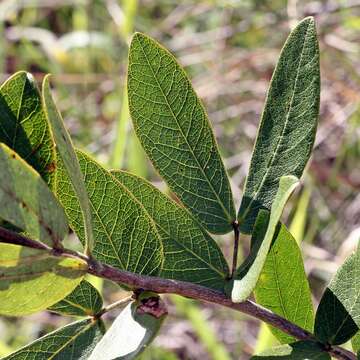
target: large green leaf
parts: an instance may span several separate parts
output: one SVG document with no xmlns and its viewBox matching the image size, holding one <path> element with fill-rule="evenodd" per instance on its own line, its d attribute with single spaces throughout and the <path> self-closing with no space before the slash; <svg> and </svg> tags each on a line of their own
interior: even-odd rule
<svg viewBox="0 0 360 360">
<path fill-rule="evenodd" d="M 309 331 L 313 332 L 314 316 L 310 289 L 305 272 L 301 252 L 296 241 L 283 224 L 274 238 L 273 242 L 255 289 L 254 292 L 257 303 L 269 309 L 275 313 Z M 273 333 L 281 343 L 288 343 L 297 340 L 273 327 L 270 328 Z"/>
<path fill-rule="evenodd" d="M 303 20 L 291 33 L 284 46 L 272 78 L 253 153 L 249 173 L 245 184 L 244 195 L 240 208 L 238 218 L 242 231 L 251 233 L 259 209 L 263 208 L 270 209 L 276 193 L 280 177 L 284 175 L 293 175 L 300 178 L 311 153 L 316 131 L 319 107 L 320 90 L 319 53 L 314 19 L 310 17 Z"/>
<path fill-rule="evenodd" d="M 147 154 L 160 174 L 180 199 L 206 227 L 211 233 L 225 233 L 232 230 L 232 224 L 236 217 L 230 186 L 207 116 L 184 71 L 171 54 L 154 40 L 140 33 L 135 33 L 130 46 L 128 76 L 128 89 L 129 107 L 136 132 Z"/>
<path fill-rule="evenodd" d="M 0 243 L 0 314 L 11 316 L 21 316 L 43 310 L 59 301 L 66 296 L 78 285 L 85 274 L 88 266 L 83 261 L 74 259 L 55 257 L 51 256 L 48 252 L 41 250 L 37 250 L 15 245 Z"/>
<path fill-rule="evenodd" d="M 102 297 L 95 287 L 91 285 L 88 281 L 82 280 L 80 284 L 67 296 L 59 302 L 49 307 L 48 310 L 65 315 L 78 316 L 92 316 L 98 313 L 102 309 L 103 303 Z"/>
<path fill-rule="evenodd" d="M 145 180 L 129 173 L 121 171 L 111 171 L 115 178 L 120 182 L 140 201 L 150 216 L 154 221 L 161 237 L 164 249 L 164 261 L 160 275 L 161 277 L 192 282 L 204 285 L 218 290 L 223 291 L 224 287 L 224 281 L 229 272 L 227 264 L 221 251 L 214 240 L 203 230 L 185 209 L 181 207 Z"/>
<path fill-rule="evenodd" d="M 62 240 L 68 231 L 68 227 L 66 217 L 63 209 L 53 194 L 38 173 L 12 150 L 4 144 L 0 143 L 0 217 L 17 227 L 25 231 L 32 237 L 50 245 L 58 245 Z"/>
<path fill-rule="evenodd" d="M 315 334 L 321 341 L 333 344 L 340 344 L 344 343 L 356 334 L 360 327 L 360 246 L 355 253 L 351 255 L 344 263 L 337 272 L 325 291 L 321 300 L 316 314 L 315 323 Z"/>
<path fill-rule="evenodd" d="M 104 332 L 104 327 L 101 320 L 87 319 L 72 323 L 40 338 L 3 359 L 4 360 L 77 360 L 87 360 L 92 350 L 102 337 Z"/>
<path fill-rule="evenodd" d="M 88 360 L 114 360 L 128 360 L 137 359 L 140 354 L 144 351 L 154 338 L 159 330 L 164 319 L 165 315 L 158 318 L 149 314 L 139 312 L 137 304 L 134 302 L 127 305 L 117 317 L 102 339 L 96 346 Z"/>
<path fill-rule="evenodd" d="M 51 187 L 54 181 L 55 161 L 55 154 L 54 145 L 47 121 L 44 113 L 42 107 L 40 95 L 33 78 L 31 74 L 21 71 L 8 79 L 0 88 L 0 142 L 4 143 L 15 151 L 33 167 L 37 171 Z"/>
<path fill-rule="evenodd" d="M 268 350 L 258 355 L 252 356 L 250 360 L 314 360 L 329 360 L 331 359 L 330 355 L 323 350 L 320 345 L 315 342 L 309 341 L 299 341 L 288 345 L 284 345 L 275 347 Z"/>
<path fill-rule="evenodd" d="M 120 269 L 151 275 L 159 274 L 163 260 L 163 252 L 161 240 L 155 224 L 139 201 L 109 172 L 81 151 L 76 151 L 90 201 L 95 242 L 93 250 L 93 254 L 97 259 Z M 70 180 L 63 166 L 59 164 L 57 178 L 57 188 L 58 196 L 66 211 L 70 225 L 84 244 L 84 228 L 82 215 L 78 200 L 75 194 Z"/>
<path fill-rule="evenodd" d="M 93 245 L 93 235 L 91 214 L 89 200 L 78 161 L 72 143 L 70 136 L 65 128 L 60 114 L 54 102 L 50 91 L 49 82 L 49 75 L 44 78 L 42 89 L 42 93 L 44 104 L 45 113 L 49 122 L 51 125 L 58 152 L 59 153 L 75 192 L 79 201 L 83 216 L 85 238 L 86 242 L 86 249 L 91 252 Z"/>
<path fill-rule="evenodd" d="M 254 289 L 258 280 L 264 265 L 279 221 L 284 207 L 288 199 L 293 191 L 299 183 L 297 178 L 293 176 L 284 176 L 280 178 L 278 190 L 271 208 L 270 218 L 267 225 L 266 210 L 262 210 L 259 215 L 255 228 L 252 241 L 255 245 L 251 249 L 249 256 L 235 274 L 231 295 L 233 302 L 241 302 L 246 300 Z"/>
</svg>

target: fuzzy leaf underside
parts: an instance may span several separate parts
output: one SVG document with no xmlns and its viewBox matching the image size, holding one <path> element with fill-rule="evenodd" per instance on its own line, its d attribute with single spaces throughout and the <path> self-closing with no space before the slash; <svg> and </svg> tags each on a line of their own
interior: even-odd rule
<svg viewBox="0 0 360 360">
<path fill-rule="evenodd" d="M 135 33 L 130 46 L 128 74 L 128 89 L 129 107 L 135 130 L 148 156 L 159 173 L 183 203 L 211 233 L 226 233 L 232 230 L 232 223 L 236 217 L 229 180 L 225 171 L 211 127 L 204 109 L 184 71 L 171 54 L 154 40 L 140 33 Z"/>
<path fill-rule="evenodd" d="M 216 243 L 197 223 L 187 211 L 158 190 L 151 184 L 145 180 L 132 174 L 122 171 L 115 170 L 111 172 L 113 176 L 129 190 L 142 204 L 155 223 L 162 240 L 164 251 L 164 261 L 160 275 L 161 277 L 191 282 L 203 285 L 220 291 L 224 291 L 224 282 L 229 272 L 227 264 L 221 251 Z"/>
<path fill-rule="evenodd" d="M 320 91 L 319 53 L 314 18 L 306 18 L 298 24 L 289 36 L 283 48 L 271 81 L 254 148 L 249 171 L 244 190 L 244 194 L 239 211 L 238 218 L 241 230 L 246 233 L 251 233 L 259 210 L 263 208 L 270 209 L 275 196 L 281 176 L 288 175 L 293 175 L 300 178 L 311 153 L 315 136 L 319 111 Z"/>
</svg>

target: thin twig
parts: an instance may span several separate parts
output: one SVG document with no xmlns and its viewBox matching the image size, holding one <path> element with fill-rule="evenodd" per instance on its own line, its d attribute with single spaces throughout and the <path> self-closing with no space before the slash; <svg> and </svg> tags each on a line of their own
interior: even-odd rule
<svg viewBox="0 0 360 360">
<path fill-rule="evenodd" d="M 239 303 L 234 303 L 224 294 L 218 291 L 207 288 L 203 286 L 187 282 L 148 276 L 117 269 L 113 267 L 99 262 L 95 259 L 68 249 L 57 249 L 51 253 L 54 256 L 75 257 L 87 262 L 88 266 L 88 273 L 103 278 L 113 281 L 117 283 L 125 284 L 135 289 L 142 289 L 155 292 L 159 294 L 163 293 L 174 294 L 224 306 L 249 315 L 265 322 L 270 325 L 275 327 L 299 340 L 316 340 L 313 334 L 291 322 L 272 312 L 249 300 Z M 49 247 L 8 230 L 0 228 L 0 242 L 11 243 L 48 251 Z M 356 356 L 349 351 L 337 346 L 329 346 L 323 349 L 335 358 L 343 360 L 356 360 Z"/>
</svg>

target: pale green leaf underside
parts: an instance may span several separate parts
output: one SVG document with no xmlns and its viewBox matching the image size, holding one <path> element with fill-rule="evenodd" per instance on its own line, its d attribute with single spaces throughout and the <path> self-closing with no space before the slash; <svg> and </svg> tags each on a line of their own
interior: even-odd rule
<svg viewBox="0 0 360 360">
<path fill-rule="evenodd" d="M 37 172 L 11 149 L 4 144 L 0 143 L 0 217 L 15 226 L 27 232 L 30 236 L 51 246 L 60 243 L 68 231 L 68 226 L 64 211 L 59 203 L 44 181 Z"/>
<path fill-rule="evenodd" d="M 162 243 L 155 225 L 143 207 L 129 191 L 117 181 L 113 175 L 81 151 L 76 151 L 90 201 L 95 244 L 92 252 L 95 258 L 117 268 L 149 275 L 158 275 L 163 259 Z M 84 228 L 81 210 L 70 181 L 60 161 L 56 181 L 58 196 L 66 211 L 71 226 L 78 236 L 84 244 Z"/>
<path fill-rule="evenodd" d="M 319 54 L 315 24 L 313 18 L 305 18 L 291 33 L 284 46 L 272 78 L 257 137 L 253 152 L 249 173 L 246 182 L 243 197 L 238 216 L 241 230 L 247 233 L 251 233 L 259 210 L 264 207 L 269 210 L 276 194 L 280 177 L 286 175 L 293 175 L 300 178 L 311 153 L 316 131 L 319 107 L 320 90 Z"/>
<path fill-rule="evenodd" d="M 40 338 L 3 359 L 4 360 L 66 360 L 87 360 L 91 352 L 95 346 L 102 337 L 104 330 L 103 325 L 101 321 L 95 321 L 91 319 L 87 319 L 72 323 Z"/>
<path fill-rule="evenodd" d="M 287 345 L 283 345 L 272 348 L 258 355 L 252 356 L 250 360 L 314 360 L 330 360 L 331 358 L 328 354 L 321 349 L 320 345 L 314 342 L 308 341 L 300 341 Z"/>
<path fill-rule="evenodd" d="M 55 161 L 55 153 L 53 140 L 49 128 L 42 106 L 40 95 L 33 78 L 31 74 L 21 71 L 9 78 L 0 88 L 0 142 L 4 143 L 16 152 L 38 172 L 51 187 L 54 181 Z"/>
<path fill-rule="evenodd" d="M 227 264 L 221 251 L 214 240 L 203 230 L 186 210 L 177 204 L 145 180 L 129 173 L 115 170 L 111 172 L 142 204 L 151 218 L 154 220 L 162 240 L 164 252 L 164 261 L 160 275 L 161 277 L 192 282 L 222 291 L 224 288 L 224 281 L 229 272 Z"/>
<path fill-rule="evenodd" d="M 313 331 L 314 319 L 314 315 L 310 289 L 306 276 L 301 252 L 296 241 L 283 224 L 274 238 L 273 243 L 269 252 L 254 292 L 257 303 L 267 308 L 286 319 L 311 332 Z M 281 343 L 288 343 L 297 340 L 273 327 L 270 328 L 273 333 Z"/>
<path fill-rule="evenodd" d="M 244 264 L 248 263 L 245 274 L 242 267 L 236 272 L 231 297 L 234 302 L 240 302 L 244 301 L 248 298 L 255 287 L 267 257 L 271 244 L 273 238 L 284 207 L 291 194 L 298 184 L 298 179 L 294 176 L 284 176 L 280 178 L 278 190 L 272 205 L 269 222 L 265 234 L 258 243 L 260 243 L 259 247 L 253 247 L 248 258 Z M 263 225 L 259 227 L 263 230 Z M 247 262 L 251 259 L 250 263 Z"/>
<path fill-rule="evenodd" d="M 58 153 L 60 154 L 62 161 L 70 179 L 74 190 L 76 194 L 83 214 L 84 228 L 86 243 L 86 248 L 91 251 L 93 244 L 93 235 L 91 213 L 89 201 L 82 175 L 71 139 L 67 131 L 64 126 L 62 118 L 54 102 L 50 91 L 49 80 L 49 75 L 44 78 L 42 89 L 42 93 L 46 117 L 51 125 L 52 130 Z"/>
<path fill-rule="evenodd" d="M 332 344 L 340 344 L 345 342 L 355 335 L 360 327 L 360 246 L 357 251 L 347 259 L 337 272 L 326 290 L 321 300 L 316 314 L 315 325 L 315 334 L 320 340 L 328 342 Z"/>
<path fill-rule="evenodd" d="M 67 296 L 59 302 L 49 307 L 48 310 L 61 314 L 65 315 L 76 316 L 91 316 L 96 314 L 102 309 L 103 303 L 102 297 L 95 287 L 91 285 L 88 281 L 82 280 L 80 284 Z"/>
<path fill-rule="evenodd" d="M 66 296 L 78 285 L 85 274 L 88 266 L 82 261 L 68 258 L 52 257 L 49 253 L 42 250 L 37 250 L 14 245 L 0 243 L 0 314 L 10 316 L 20 316 L 25 315 L 43 310 L 59 301 Z"/>
<path fill-rule="evenodd" d="M 232 230 L 232 224 L 236 216 L 229 183 L 208 118 L 184 71 L 171 54 L 154 40 L 140 33 L 135 33 L 130 46 L 128 76 L 128 89 L 129 107 L 135 130 L 147 154 L 160 174 L 168 184 L 171 189 L 211 233 L 225 233 Z"/>
<path fill-rule="evenodd" d="M 90 360 L 128 360 L 137 359 L 138 357 L 146 348 L 151 342 L 156 335 L 162 324 L 164 317 L 158 319 L 148 314 L 138 314 L 136 310 L 136 303 L 131 303 L 126 306 L 111 325 L 102 339 L 96 346 L 89 359 Z"/>
<path fill-rule="evenodd" d="M 359 330 L 351 340 L 352 347 L 355 353 L 359 352 L 360 350 L 360 332 Z"/>
</svg>

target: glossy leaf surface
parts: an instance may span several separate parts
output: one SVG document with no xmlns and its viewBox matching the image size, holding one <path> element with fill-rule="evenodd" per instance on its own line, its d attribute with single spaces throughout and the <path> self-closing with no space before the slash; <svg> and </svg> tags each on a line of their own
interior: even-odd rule
<svg viewBox="0 0 360 360">
<path fill-rule="evenodd" d="M 225 233 L 232 230 L 232 224 L 236 216 L 229 182 L 207 116 L 184 71 L 171 54 L 154 40 L 140 33 L 135 33 L 130 46 L 128 76 L 128 89 L 129 107 L 136 132 L 147 154 L 160 174 L 168 184 L 171 189 L 211 233 Z"/>
<path fill-rule="evenodd" d="M 215 242 L 197 223 L 188 212 L 165 195 L 144 179 L 123 171 L 112 171 L 113 176 L 126 187 L 142 204 L 155 223 L 162 240 L 164 251 L 164 261 L 160 275 L 161 277 L 192 282 L 213 288 L 222 291 L 224 287 L 224 281 L 228 274 L 229 270 L 225 259 L 220 249 Z"/>
<path fill-rule="evenodd" d="M 314 19 L 309 17 L 300 22 L 287 39 L 272 78 L 253 153 L 249 172 L 246 182 L 243 197 L 238 216 L 241 230 L 247 233 L 251 233 L 259 210 L 263 208 L 269 209 L 276 195 L 280 177 L 286 175 L 293 175 L 300 178 L 311 153 L 316 131 L 319 110 L 320 88 L 319 52 Z"/>
</svg>

